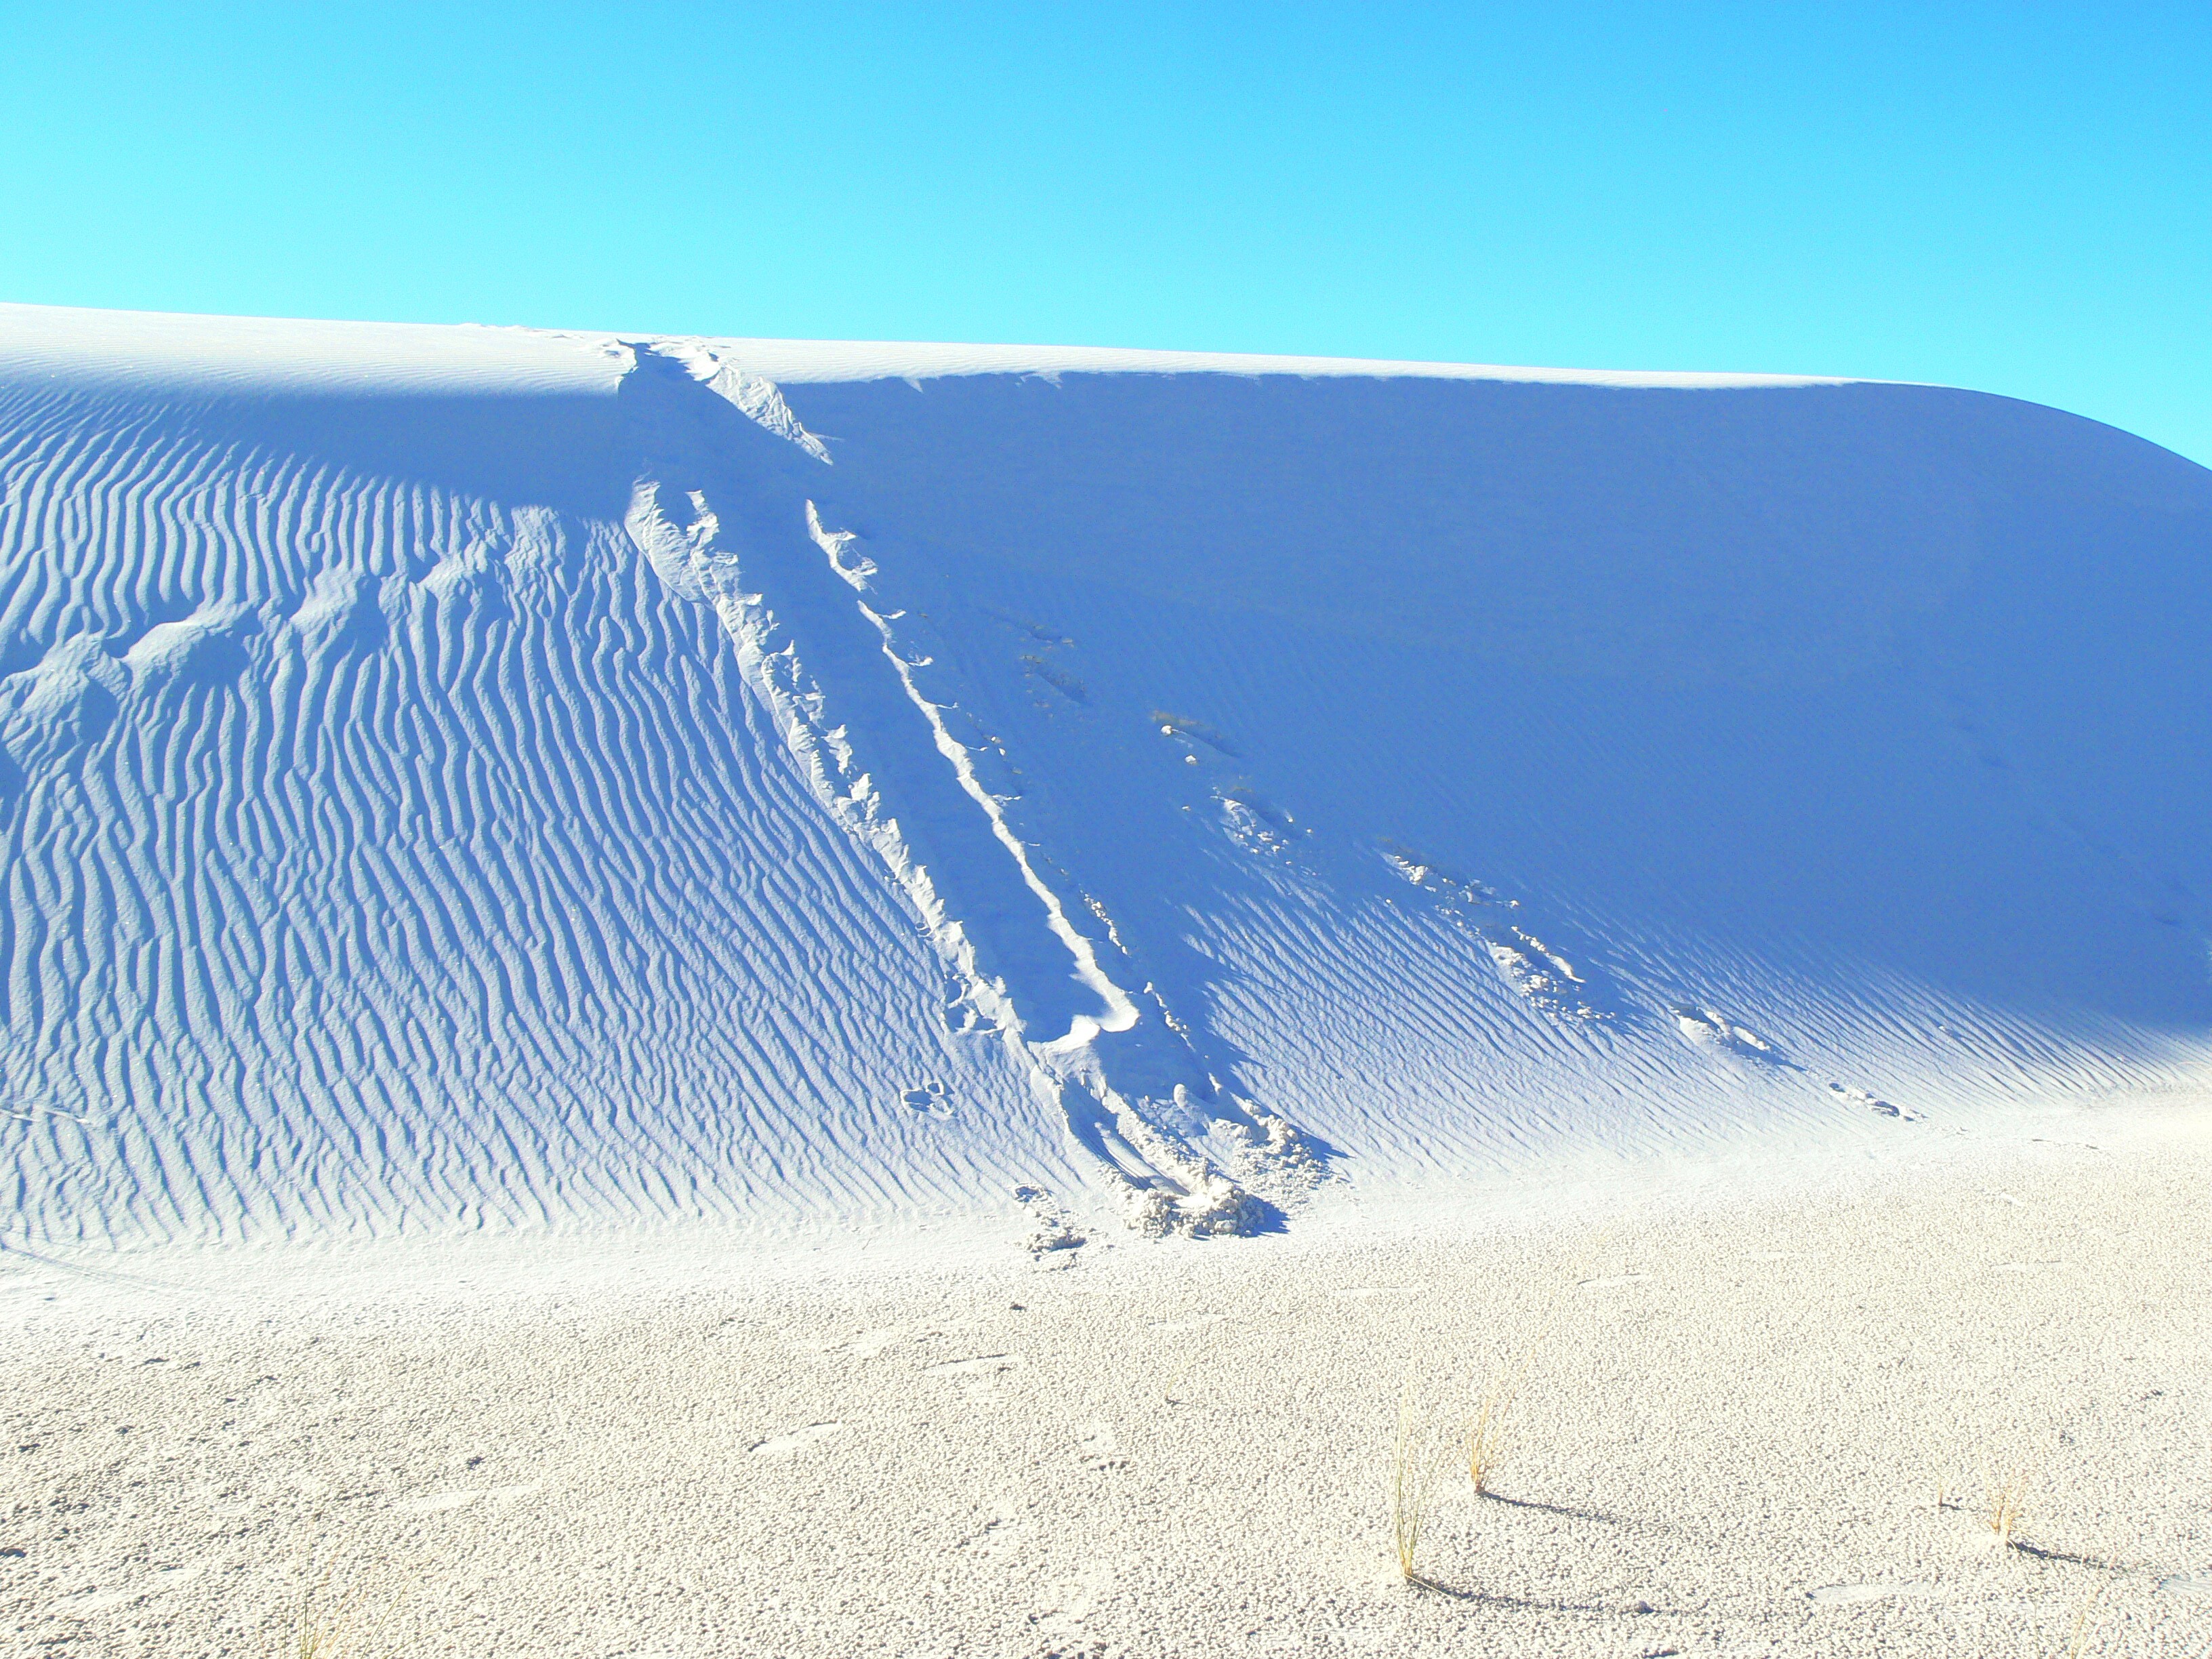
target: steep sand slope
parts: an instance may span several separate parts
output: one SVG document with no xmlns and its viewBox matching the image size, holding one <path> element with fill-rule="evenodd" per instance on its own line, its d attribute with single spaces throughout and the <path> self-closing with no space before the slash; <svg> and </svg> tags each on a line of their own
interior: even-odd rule
<svg viewBox="0 0 2212 1659">
<path fill-rule="evenodd" d="M 1042 1245 L 1089 1233 L 1263 1230 L 1361 1195 L 1437 1194 L 1497 1171 L 1982 1124 L 2030 1103 L 2153 1096 L 2201 1084 L 2212 1012 L 2204 871 L 2212 866 L 2211 474 L 2123 434 L 2045 410 L 1941 388 L 968 348 L 860 347 L 137 317 L 0 307 L 0 968 L 16 1244 L 576 1231 L 732 1223 L 755 1235 L 1025 1218 Z"/>
</svg>

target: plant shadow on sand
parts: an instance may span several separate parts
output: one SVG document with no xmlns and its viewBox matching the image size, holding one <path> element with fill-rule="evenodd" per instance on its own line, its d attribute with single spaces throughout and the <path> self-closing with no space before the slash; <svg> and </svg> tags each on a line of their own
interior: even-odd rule
<svg viewBox="0 0 2212 1659">
<path fill-rule="evenodd" d="M 1639 1616 L 1665 1614 L 1677 1611 L 1640 1604 L 1632 1607 L 1595 1602 L 1577 1602 L 1542 1597 L 1522 1596 L 1457 1585 L 1426 1574 L 1414 1574 L 1403 1581 L 1410 1589 L 1434 1595 L 1461 1602 L 1514 1611 L 1580 1615 L 1589 1617 L 1607 1617 L 1635 1613 Z"/>
<path fill-rule="evenodd" d="M 1664 1523 L 1594 1510 L 1553 1504 L 1537 1499 L 1515 1497 L 1494 1492 L 1485 1492 L 1481 1497 L 1486 1501 L 1520 1510 L 1546 1514 L 1565 1519 L 1590 1522 L 1639 1533 L 1668 1536 L 1683 1536 L 1681 1528 Z"/>
<path fill-rule="evenodd" d="M 2135 1570 L 2120 1562 L 2090 1555 L 2039 1546 L 2015 1539 L 2009 1541 L 2009 1547 L 2017 1553 L 2046 1562 L 2075 1565 L 2124 1577 Z"/>
</svg>

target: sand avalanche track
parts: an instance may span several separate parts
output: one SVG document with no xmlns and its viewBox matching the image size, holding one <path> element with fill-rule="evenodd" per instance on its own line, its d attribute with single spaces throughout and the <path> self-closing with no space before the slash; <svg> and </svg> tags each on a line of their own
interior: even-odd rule
<svg viewBox="0 0 2212 1659">
<path fill-rule="evenodd" d="M 15 1242 L 340 1235 L 728 1218 L 763 1229 L 1028 1207 L 1043 1243 L 1103 1218 L 1199 1233 L 1271 1225 L 1340 1183 L 1411 1191 L 1541 1155 L 1648 1152 L 1814 1127 L 1919 1133 L 2032 1099 L 2154 1094 L 2201 1084 L 2212 1048 L 2212 474 L 2112 429 L 2024 404 L 1936 388 L 931 348 L 866 348 L 138 317 L 0 307 L 0 1005 Z"/>
</svg>

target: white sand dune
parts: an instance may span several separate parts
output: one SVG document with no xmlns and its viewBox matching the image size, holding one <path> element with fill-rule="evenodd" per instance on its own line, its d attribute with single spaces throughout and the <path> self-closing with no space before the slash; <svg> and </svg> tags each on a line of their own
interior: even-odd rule
<svg viewBox="0 0 2212 1659">
<path fill-rule="evenodd" d="M 0 307 L 0 799 L 5 805 L 6 1150 L 22 1245 L 737 1226 L 763 1238 L 855 1224 L 899 1231 L 1032 1212 L 1045 1230 L 1249 1231 L 1351 1190 L 1413 1194 L 1516 1168 L 1975 1121 L 2026 1103 L 2156 1096 L 2201 1085 L 2212 1017 L 2206 548 L 2212 474 L 2112 430 L 2035 407 L 1942 388 L 994 348 L 828 345 L 160 317 Z"/>
<path fill-rule="evenodd" d="M 2212 1011 L 2212 473 L 2123 434 L 2039 407 L 1933 386 L 1042 349 L 719 340 L 0 309 L 0 1108 L 5 1176 L 0 1623 L 23 1652 L 242 1654 L 298 1648 L 304 1588 L 364 1651 L 619 1655 L 1968 1654 L 2204 1654 L 2212 1641 L 2212 1330 L 2205 1203 Z M 1413 1589 L 1395 1576 L 1386 1492 L 1401 1392 L 1416 1439 L 1449 1450 L 1489 1376 L 1530 1357 L 1494 1490 L 1440 1478 Z M 1977 1511 L 2018 1474 L 2028 1494 L 2014 1547 L 1994 1548 Z"/>
</svg>

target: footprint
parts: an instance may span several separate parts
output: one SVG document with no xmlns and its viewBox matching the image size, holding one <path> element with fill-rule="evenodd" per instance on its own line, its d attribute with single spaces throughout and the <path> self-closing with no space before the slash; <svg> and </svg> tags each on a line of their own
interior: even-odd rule
<svg viewBox="0 0 2212 1659">
<path fill-rule="evenodd" d="M 1101 1469 L 1127 1468 L 1128 1460 L 1121 1452 L 1117 1437 L 1110 1425 L 1103 1420 L 1087 1425 L 1079 1436 L 1079 1454 L 1080 1461 L 1087 1467 Z"/>
<path fill-rule="evenodd" d="M 1089 698 L 1087 688 L 1079 678 L 1054 665 L 1042 653 L 1024 653 L 1020 655 L 1019 660 L 1026 674 L 1077 705 L 1087 704 Z M 1040 706 L 1050 706 L 1040 700 Z"/>
<path fill-rule="evenodd" d="M 1005 1399 L 999 1386 L 1005 1373 L 1018 1368 L 1024 1363 L 1018 1356 L 994 1354 L 926 1366 L 924 1375 L 950 1378 L 960 1382 L 963 1396 L 971 1405 L 990 1405 Z"/>
<path fill-rule="evenodd" d="M 1086 1237 L 1047 1189 L 1026 1185 L 1013 1188 L 1013 1197 L 1024 1206 L 1032 1225 L 1024 1245 L 1037 1265 L 1062 1267 L 1073 1261 L 1072 1253 L 1085 1245 Z"/>
<path fill-rule="evenodd" d="M 1379 845 L 1385 863 L 1400 878 L 1441 900 L 1437 911 L 1483 949 L 1512 991 L 1552 1021 L 1603 1022 L 1613 1017 L 1592 1000 L 1598 994 L 1587 977 L 1549 944 L 1508 919 L 1508 913 L 1521 911 L 1521 900 L 1505 897 L 1488 884 L 1448 872 L 1431 860 L 1401 843 L 1385 839 Z"/>
<path fill-rule="evenodd" d="M 1595 1021 L 1607 1018 L 1579 994 L 1587 983 L 1566 960 L 1534 935 L 1514 926 L 1504 929 L 1517 944 L 1495 937 L 1486 937 L 1486 950 L 1500 973 L 1517 994 L 1552 1019 Z"/>
<path fill-rule="evenodd" d="M 1831 1082 L 1827 1086 L 1831 1093 L 1841 1100 L 1865 1107 L 1879 1115 L 1910 1121 L 1923 1121 L 1923 1114 L 1900 1108 L 1863 1090 Z"/>
<path fill-rule="evenodd" d="M 1673 1005 L 1669 1011 L 1683 1036 L 1693 1044 L 1711 1047 L 1743 1058 L 1786 1065 L 1775 1044 L 1709 1006 L 1686 1002 Z"/>
<path fill-rule="evenodd" d="M 1243 757 L 1239 748 L 1222 732 L 1204 721 L 1164 709 L 1152 709 L 1149 716 L 1162 735 L 1182 745 L 1191 758 L 1195 758 L 1194 745 L 1201 745 L 1223 757 L 1236 759 Z"/>
<path fill-rule="evenodd" d="M 901 1103 L 907 1107 L 940 1118 L 951 1118 L 952 1111 L 946 1086 L 936 1079 L 927 1079 L 919 1085 L 904 1091 L 901 1097 Z"/>
<path fill-rule="evenodd" d="M 1083 1641 L 1086 1634 L 1083 1628 L 1115 1580 L 1112 1569 L 1103 1563 L 1091 1563 L 1072 1577 L 1052 1587 L 1031 1615 L 1039 1628 L 1062 1641 Z M 1050 1650 L 1068 1659 L 1088 1659 L 1091 1655 L 1103 1656 L 1108 1650 L 1106 1643 L 1096 1640 L 1083 1647 L 1060 1646 Z"/>
<path fill-rule="evenodd" d="M 1213 796 L 1220 809 L 1222 826 L 1231 840 L 1249 853 L 1280 855 L 1289 851 L 1295 836 L 1310 832 L 1298 830 L 1292 815 L 1272 804 L 1244 780 L 1231 780 L 1214 787 Z M 1185 758 L 1195 764 L 1198 757 L 1189 754 Z"/>
<path fill-rule="evenodd" d="M 977 1533 L 965 1541 L 964 1547 L 983 1554 L 995 1554 L 1022 1547 L 1040 1528 L 1024 1505 L 1012 1498 L 1001 1498 L 994 1503 L 991 1514 Z"/>
<path fill-rule="evenodd" d="M 1638 1272 L 1601 1277 L 1578 1281 L 1579 1287 L 1596 1289 L 1612 1288 L 1648 1279 L 1652 1276 L 1649 1273 Z"/>
<path fill-rule="evenodd" d="M 790 1456 L 813 1443 L 839 1431 L 843 1426 L 841 1422 L 832 1421 L 811 1424 L 757 1442 L 749 1449 L 751 1455 L 768 1457 L 782 1458 Z"/>
<path fill-rule="evenodd" d="M 2161 1595 L 2178 1595 L 2212 1599 L 2212 1573 L 2188 1575 L 2172 1575 L 2161 1579 L 2157 1586 L 2157 1593 Z"/>
<path fill-rule="evenodd" d="M 1443 869 L 1432 860 L 1401 843 L 1386 839 L 1378 843 L 1385 862 L 1401 878 L 1422 890 L 1440 895 L 1472 908 L 1500 904 L 1507 909 L 1518 908 L 1515 901 L 1503 900 L 1497 890 L 1481 881 L 1464 878 Z"/>
</svg>

